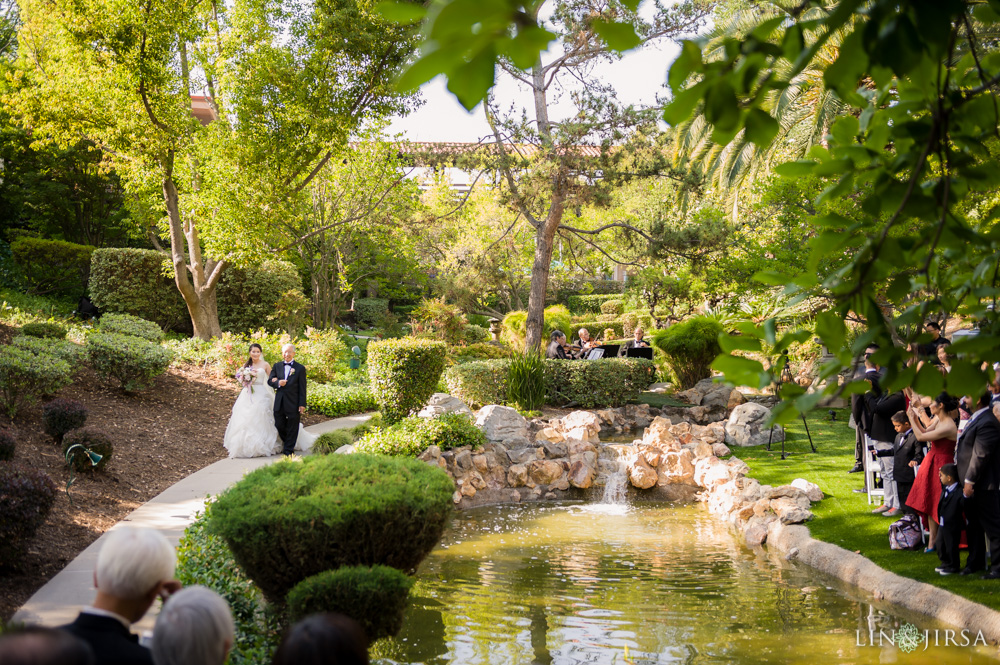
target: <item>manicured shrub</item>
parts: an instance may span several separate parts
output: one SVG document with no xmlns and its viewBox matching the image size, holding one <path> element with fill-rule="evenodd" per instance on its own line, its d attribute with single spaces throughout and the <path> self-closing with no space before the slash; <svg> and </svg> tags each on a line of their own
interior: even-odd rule
<svg viewBox="0 0 1000 665">
<path fill-rule="evenodd" d="M 695 316 L 666 329 L 657 331 L 653 336 L 653 345 L 663 351 L 666 356 L 668 365 L 676 380 L 676 385 L 682 389 L 692 388 L 698 381 L 711 376 L 710 364 L 722 352 L 717 338 L 725 331 L 722 324 L 714 318 Z"/>
<path fill-rule="evenodd" d="M 290 590 L 302 580 L 325 571 L 348 566 L 384 564 L 407 572 L 413 571 L 439 541 L 452 510 L 453 481 L 442 470 L 414 460 L 355 454 L 311 456 L 301 461 L 282 461 L 253 471 L 220 495 L 212 508 L 211 530 L 226 540 L 238 564 L 272 602 L 282 602 Z"/>
<path fill-rule="evenodd" d="M 379 325 L 389 312 L 388 306 L 390 302 L 386 299 L 376 298 L 359 298 L 354 301 L 354 307 L 355 319 L 359 323 L 371 326 Z"/>
<path fill-rule="evenodd" d="M 448 392 L 473 407 L 477 408 L 490 404 L 507 404 L 507 376 L 509 361 L 504 359 L 467 362 L 450 368 L 445 375 Z"/>
<path fill-rule="evenodd" d="M 507 376 L 507 395 L 508 401 L 522 411 L 531 411 L 539 409 L 544 403 L 546 394 L 544 376 L 543 357 L 538 353 L 516 353 L 509 362 Z"/>
<path fill-rule="evenodd" d="M 322 434 L 318 437 L 312 448 L 313 453 L 322 455 L 334 453 L 340 448 L 344 446 L 353 444 L 354 439 L 347 430 L 334 430 Z"/>
<path fill-rule="evenodd" d="M 442 297 L 438 299 L 425 299 L 421 301 L 420 305 L 411 312 L 414 333 L 426 333 L 451 345 L 455 345 L 465 341 L 466 328 L 468 324 L 457 306 L 446 303 Z"/>
<path fill-rule="evenodd" d="M 493 343 L 478 343 L 467 346 L 450 348 L 449 353 L 450 360 L 454 363 L 461 363 L 470 362 L 478 360 L 499 359 L 509 358 L 514 354 L 513 350 L 509 347 Z"/>
<path fill-rule="evenodd" d="M 84 356 L 84 350 L 82 346 L 70 341 L 66 340 L 25 336 L 17 336 L 12 341 L 12 346 L 28 351 L 36 355 L 42 355 L 56 357 L 68 363 L 75 369 L 79 368 Z"/>
<path fill-rule="evenodd" d="M 40 396 L 53 394 L 71 382 L 72 372 L 71 366 L 63 360 L 47 355 L 38 355 L 24 349 L 8 345 L 0 347 L 0 404 L 9 417 L 14 418 L 21 409 L 36 402 Z"/>
<path fill-rule="evenodd" d="M 91 257 L 96 247 L 57 240 L 23 237 L 15 238 L 10 246 L 11 254 L 21 271 L 31 293 L 78 296 L 86 290 L 91 266 Z"/>
<path fill-rule="evenodd" d="M 326 612 L 334 612 L 350 617 L 359 623 L 371 642 L 398 634 L 401 628 L 410 590 L 414 583 L 413 579 L 397 569 L 385 566 L 377 565 L 372 567 L 360 566 L 345 567 L 317 574 L 300 582 L 288 594 L 288 609 L 291 620 L 296 621 L 311 614 Z"/>
<path fill-rule="evenodd" d="M 86 349 L 93 368 L 103 378 L 116 380 L 125 392 L 135 392 L 149 387 L 155 378 L 166 371 L 173 357 L 173 353 L 157 344 L 132 336 L 120 334 L 97 333 L 88 337 Z"/>
<path fill-rule="evenodd" d="M 307 393 L 307 405 L 309 410 L 329 417 L 334 418 L 377 410 L 378 406 L 375 400 L 367 386 L 342 386 L 326 384 L 310 384 Z"/>
<path fill-rule="evenodd" d="M 163 340 L 164 334 L 159 325 L 151 321 L 127 314 L 106 314 L 101 318 L 99 328 L 102 333 L 129 335 L 143 339 L 147 341 L 158 343 Z"/>
<path fill-rule="evenodd" d="M 587 313 L 597 313 L 601 311 L 601 305 L 610 300 L 621 300 L 621 293 L 607 294 L 573 295 L 566 298 L 568 310 L 573 314 L 580 315 Z"/>
<path fill-rule="evenodd" d="M 446 345 L 442 342 L 404 338 L 396 340 L 385 340 L 369 344 L 367 361 L 371 391 L 386 422 L 391 424 L 398 421 L 423 407 L 434 392 L 444 367 Z"/>
<path fill-rule="evenodd" d="M 356 448 L 359 452 L 392 456 L 403 456 L 416 457 L 432 444 L 444 450 L 465 446 L 477 448 L 486 444 L 485 435 L 474 424 L 468 415 L 451 413 L 431 418 L 412 416 L 388 427 L 371 431 L 357 441 Z"/>
<path fill-rule="evenodd" d="M 72 446 L 80 445 L 85 449 L 102 456 L 97 464 L 93 465 L 88 455 L 78 449 L 68 462 L 77 472 L 94 471 L 103 471 L 112 457 L 114 450 L 114 446 L 110 437 L 104 432 L 92 427 L 86 427 L 68 432 L 62 439 L 62 452 L 64 457 Z"/>
<path fill-rule="evenodd" d="M 173 267 L 167 254 L 152 250 L 125 248 L 102 248 L 94 251 L 92 256 L 89 290 L 93 303 L 104 313 L 127 313 L 151 321 L 168 330 L 190 331 L 191 327 L 189 313 L 173 279 Z"/>
<path fill-rule="evenodd" d="M 280 322 L 269 318 L 275 314 L 275 305 L 288 291 L 302 292 L 302 280 L 295 266 L 285 261 L 269 260 L 255 266 L 242 267 L 230 266 L 224 270 L 218 285 L 217 298 L 220 325 L 223 331 L 246 333 L 262 328 L 274 330 L 280 328 Z"/>
<path fill-rule="evenodd" d="M 639 318 L 636 312 L 632 311 L 623 313 L 620 318 L 623 333 L 626 338 L 633 334 L 635 329 L 639 324 Z"/>
<path fill-rule="evenodd" d="M 0 428 L 0 463 L 13 460 L 16 449 L 16 440 L 12 431 L 8 428 Z"/>
<path fill-rule="evenodd" d="M 616 407 L 637 400 L 639 396 L 656 378 L 655 366 L 652 361 L 634 358 L 613 358 L 588 361 L 545 360 L 546 403 L 556 405 L 572 403 L 581 408 Z"/>
<path fill-rule="evenodd" d="M 347 361 L 351 354 L 338 329 L 319 329 L 307 326 L 303 337 L 298 337 L 291 340 L 296 346 L 296 360 L 308 368 L 308 377 L 310 382 L 328 383 L 335 380 L 340 376 L 349 372 Z M 280 352 L 280 344 L 276 344 L 276 349 Z"/>
<path fill-rule="evenodd" d="M 49 322 L 42 322 L 38 323 L 28 323 L 19 328 L 22 335 L 38 338 L 65 339 L 67 332 L 66 328 L 58 324 Z"/>
<path fill-rule="evenodd" d="M 490 342 L 490 334 L 488 328 L 474 324 L 466 324 L 463 331 L 462 338 L 466 344 L 471 345 Z"/>
<path fill-rule="evenodd" d="M 26 552 L 30 540 L 46 519 L 55 500 L 56 488 L 50 477 L 43 472 L 12 462 L 0 463 L 0 568 L 17 567 Z"/>
<path fill-rule="evenodd" d="M 61 443 L 65 434 L 71 431 L 84 427 L 89 414 L 87 408 L 79 401 L 67 398 L 58 398 L 49 402 L 43 406 L 43 424 L 46 433 L 53 438 L 56 443 Z"/>
<path fill-rule="evenodd" d="M 600 306 L 600 310 L 602 314 L 615 316 L 616 317 L 620 316 L 624 310 L 624 302 L 620 299 L 611 299 L 603 302 Z"/>
</svg>

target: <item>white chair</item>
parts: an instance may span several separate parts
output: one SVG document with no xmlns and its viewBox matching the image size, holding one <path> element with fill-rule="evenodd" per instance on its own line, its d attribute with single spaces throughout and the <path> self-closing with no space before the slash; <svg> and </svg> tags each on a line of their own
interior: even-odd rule
<svg viewBox="0 0 1000 665">
<path fill-rule="evenodd" d="M 867 490 L 868 504 L 870 505 L 874 503 L 876 498 L 884 497 L 884 489 L 875 486 L 878 479 L 881 479 L 881 469 L 878 459 L 875 455 L 874 441 L 865 433 L 864 438 L 865 449 L 863 457 L 863 464 L 865 480 L 865 486 Z"/>
</svg>

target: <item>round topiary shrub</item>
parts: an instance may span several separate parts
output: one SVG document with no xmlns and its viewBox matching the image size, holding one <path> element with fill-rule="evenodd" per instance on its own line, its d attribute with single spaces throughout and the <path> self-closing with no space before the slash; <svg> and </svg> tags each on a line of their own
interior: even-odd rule
<svg viewBox="0 0 1000 665">
<path fill-rule="evenodd" d="M 65 361 L 76 369 L 81 365 L 84 354 L 83 347 L 71 341 L 49 338 L 42 338 L 27 336 L 18 336 L 13 339 L 11 343 L 14 347 L 26 350 L 36 355 L 53 356 Z"/>
<path fill-rule="evenodd" d="M 212 508 L 211 531 L 225 539 L 241 569 L 258 585 L 269 601 L 281 604 L 292 587 L 308 577 L 346 566 L 387 565 L 410 573 L 438 543 L 452 511 L 453 482 L 442 470 L 417 460 L 355 454 L 312 456 L 302 461 L 283 461 L 253 471 L 218 497 Z"/>
<path fill-rule="evenodd" d="M 397 422 L 423 407 L 434 392 L 444 368 L 446 349 L 445 342 L 404 338 L 369 343 L 367 361 L 371 392 L 386 423 Z"/>
<path fill-rule="evenodd" d="M 372 567 L 358 566 L 345 567 L 321 573 L 303 580 L 290 591 L 287 598 L 289 614 L 293 622 L 314 613 L 331 612 L 343 614 L 356 620 L 363 628 L 370 642 L 398 634 L 401 629 L 409 592 L 414 583 L 413 579 L 395 568 L 377 565 Z"/>
<path fill-rule="evenodd" d="M 663 351 L 667 358 L 667 363 L 675 377 L 677 386 L 681 389 L 692 388 L 698 381 L 711 376 L 711 363 L 722 352 L 717 338 L 725 331 L 722 325 L 717 319 L 701 316 L 695 316 L 666 329 L 657 331 L 653 337 L 653 345 Z"/>
<path fill-rule="evenodd" d="M 165 335 L 158 324 L 129 314 L 105 314 L 100 320 L 100 329 L 101 333 L 128 335 L 140 338 L 150 342 L 160 343 Z"/>
<path fill-rule="evenodd" d="M 173 353 L 159 345 L 131 335 L 102 333 L 98 333 L 88 336 L 86 349 L 94 370 L 104 378 L 116 380 L 127 393 L 141 390 L 151 385 L 155 377 L 165 372 L 173 357 Z"/>
<path fill-rule="evenodd" d="M 16 448 L 16 440 L 12 431 L 8 428 L 0 428 L 0 462 L 5 462 L 13 460 Z"/>
<path fill-rule="evenodd" d="M 31 323 L 23 325 L 20 330 L 22 335 L 38 338 L 65 339 L 67 332 L 65 328 L 57 324 L 49 322 L 43 322 L 41 323 Z"/>
<path fill-rule="evenodd" d="M 636 327 L 639 325 L 639 321 L 637 313 L 633 311 L 622 313 L 620 320 L 625 338 L 632 336 Z"/>
<path fill-rule="evenodd" d="M 69 432 L 84 427 L 88 416 L 88 409 L 78 401 L 66 398 L 57 398 L 43 406 L 43 422 L 46 433 L 54 438 L 56 443 L 61 443 L 64 435 Z"/>
<path fill-rule="evenodd" d="M 0 463 L 0 567 L 17 567 L 26 552 L 29 541 L 44 522 L 50 512 L 56 496 L 56 487 L 50 477 L 43 472 L 12 462 Z"/>
<path fill-rule="evenodd" d="M 102 456 L 96 465 L 92 464 L 90 457 L 83 451 L 78 449 L 67 463 L 72 465 L 77 472 L 91 471 L 104 471 L 113 454 L 114 448 L 111 438 L 103 432 L 94 428 L 84 428 L 71 431 L 63 437 L 62 450 L 64 457 L 73 445 L 80 445 L 85 449 Z"/>
<path fill-rule="evenodd" d="M 601 313 L 607 315 L 619 316 L 623 313 L 624 307 L 624 302 L 619 299 L 615 299 L 611 300 L 607 300 L 600 305 Z"/>
<path fill-rule="evenodd" d="M 322 455 L 335 453 L 340 447 L 353 444 L 354 440 L 350 433 L 345 430 L 334 430 L 320 435 L 315 442 L 312 449 L 312 453 Z"/>
<path fill-rule="evenodd" d="M 71 383 L 72 369 L 68 363 L 58 358 L 44 354 L 36 354 L 24 349 L 8 345 L 0 347 L 0 404 L 10 418 L 14 418 L 21 409 L 36 402 L 40 396 L 53 394 L 63 387 Z"/>
</svg>

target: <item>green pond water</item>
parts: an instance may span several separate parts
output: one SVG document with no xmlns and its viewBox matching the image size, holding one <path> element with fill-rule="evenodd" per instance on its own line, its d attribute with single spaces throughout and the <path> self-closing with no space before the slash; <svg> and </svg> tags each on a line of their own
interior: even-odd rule
<svg viewBox="0 0 1000 665">
<path fill-rule="evenodd" d="M 966 635 L 970 646 L 961 646 L 962 634 L 947 642 L 949 627 L 877 602 L 863 592 L 807 567 L 740 546 L 727 527 L 700 506 L 640 505 L 531 504 L 484 508 L 459 513 L 440 545 L 421 567 L 401 636 L 376 646 L 374 662 L 444 664 L 744 663 L 995 663 L 996 647 L 972 646 L 976 633 Z M 904 634 L 930 632 L 910 653 L 889 642 L 906 626 Z"/>
</svg>

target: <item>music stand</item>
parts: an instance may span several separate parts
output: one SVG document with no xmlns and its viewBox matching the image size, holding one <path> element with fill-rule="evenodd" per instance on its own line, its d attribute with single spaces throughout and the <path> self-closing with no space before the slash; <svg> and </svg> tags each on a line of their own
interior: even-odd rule
<svg viewBox="0 0 1000 665">
<path fill-rule="evenodd" d="M 653 349 L 650 347 L 634 347 L 626 349 L 626 358 L 640 358 L 649 360 L 653 360 Z"/>
<path fill-rule="evenodd" d="M 775 388 L 775 395 L 780 395 L 780 387 L 785 382 L 793 382 L 794 378 L 790 370 L 787 354 L 787 351 L 783 351 L 782 355 L 785 361 L 783 368 L 776 381 Z M 816 453 L 817 451 L 810 434 L 805 414 L 800 414 L 812 451 Z M 785 435 L 782 440 L 782 445 L 781 460 L 787 459 L 787 454 L 785 450 L 785 442 L 787 438 L 787 431 L 785 431 Z M 767 451 L 771 451 L 773 435 L 775 424 L 770 429 Z"/>
</svg>

